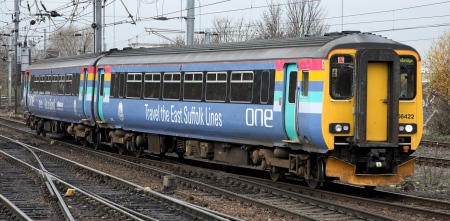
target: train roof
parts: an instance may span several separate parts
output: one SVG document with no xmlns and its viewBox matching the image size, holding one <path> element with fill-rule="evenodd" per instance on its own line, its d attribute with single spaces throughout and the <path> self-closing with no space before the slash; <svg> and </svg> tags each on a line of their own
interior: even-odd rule
<svg viewBox="0 0 450 221">
<path fill-rule="evenodd" d="M 323 58 L 327 57 L 330 51 L 335 49 L 356 48 L 356 49 L 369 47 L 373 48 L 415 50 L 411 47 L 381 36 L 368 33 L 352 32 L 334 33 L 323 36 L 312 36 L 300 38 L 280 39 L 262 40 L 238 42 L 189 46 L 178 46 L 170 47 L 148 48 L 117 50 L 107 55 L 99 61 L 98 65 L 104 65 L 121 64 L 125 65 L 142 64 L 155 64 L 174 63 L 197 62 L 221 62 L 241 60 L 261 60 L 292 59 L 305 57 L 310 58 Z"/>
<path fill-rule="evenodd" d="M 353 48 L 357 49 L 364 48 L 373 48 L 415 50 L 411 47 L 406 45 L 378 35 L 350 31 L 348 32 L 331 33 L 324 36 L 311 36 L 299 38 L 262 40 L 226 43 L 168 47 L 112 50 L 99 53 L 95 53 L 73 56 L 40 60 L 29 65 L 26 70 L 38 70 L 64 68 L 74 68 L 82 66 L 100 65 L 128 65 L 151 64 L 173 64 L 197 62 L 216 62 L 239 61 L 266 60 L 307 58 L 326 58 L 331 50 L 338 49 Z"/>
<path fill-rule="evenodd" d="M 109 52 L 103 52 L 101 53 L 93 53 L 74 56 L 53 58 L 40 60 L 34 62 L 27 67 L 27 70 L 38 70 L 44 69 L 67 68 L 73 68 L 83 66 L 87 66 L 94 65 L 97 60 Z"/>
</svg>

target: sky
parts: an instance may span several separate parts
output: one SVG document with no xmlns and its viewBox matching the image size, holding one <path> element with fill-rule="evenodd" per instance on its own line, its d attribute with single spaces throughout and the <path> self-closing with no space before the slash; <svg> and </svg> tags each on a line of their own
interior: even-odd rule
<svg viewBox="0 0 450 221">
<path fill-rule="evenodd" d="M 423 59 L 433 40 L 436 41 L 443 32 L 450 29 L 449 15 L 450 1 L 436 0 L 378 0 L 374 1 L 360 0 L 322 0 L 321 2 L 325 15 L 325 23 L 329 25 L 329 31 L 356 30 L 363 32 L 371 32 L 414 47 Z M 172 38 L 186 30 L 185 19 L 179 19 L 187 15 L 186 8 L 187 0 L 106 0 L 105 15 L 105 33 L 104 37 L 105 49 L 129 47 L 133 43 L 139 43 L 143 46 L 168 42 L 162 36 Z M 53 33 L 58 30 L 55 26 L 69 25 L 71 20 L 79 27 L 89 27 L 93 21 L 93 0 L 18 0 L 20 4 L 20 35 L 25 36 L 38 43 L 36 47 L 43 47 L 44 35 L 43 28 Z M 212 19 L 219 17 L 226 17 L 236 20 L 242 18 L 248 21 L 259 20 L 271 1 L 267 0 L 195 0 L 195 31 L 203 31 L 207 28 L 212 28 Z M 14 0 L 0 0 L 0 33 L 10 33 L 13 27 L 12 20 L 12 14 L 14 10 Z M 35 15 L 40 8 L 43 13 L 43 4 L 47 11 L 56 11 L 63 16 L 53 18 L 52 22 L 44 21 L 37 21 L 35 25 L 30 25 L 31 19 L 36 21 L 39 17 Z M 159 35 L 145 31 L 150 28 L 154 30 L 167 29 Z M 272 3 L 285 4 L 287 0 L 272 0 Z M 158 17 L 168 17 L 166 21 L 154 20 Z M 74 10 L 77 16 L 71 17 Z"/>
</svg>

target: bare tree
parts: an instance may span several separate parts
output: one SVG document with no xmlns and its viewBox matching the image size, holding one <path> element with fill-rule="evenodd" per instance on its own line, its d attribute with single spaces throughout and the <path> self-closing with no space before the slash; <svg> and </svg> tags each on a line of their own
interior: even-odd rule
<svg viewBox="0 0 450 221">
<path fill-rule="evenodd" d="M 232 20 L 227 17 L 214 17 L 213 21 L 212 21 L 215 32 L 216 30 L 217 35 L 213 38 L 212 43 L 226 42 L 230 42 L 232 38 Z"/>
<path fill-rule="evenodd" d="M 235 20 L 228 17 L 215 17 L 213 20 L 213 28 L 215 34 L 213 38 L 212 43 L 227 42 L 233 42 L 246 41 L 254 38 L 255 33 L 251 27 L 251 22 L 247 22 L 243 17 L 234 21 Z"/>
<path fill-rule="evenodd" d="M 322 35 L 329 30 L 329 26 L 324 23 L 325 14 L 320 1 L 300 0 L 288 0 L 286 7 L 287 24 L 286 25 L 286 37 L 299 37 L 304 36 L 308 34 L 313 35 Z"/>
<path fill-rule="evenodd" d="M 62 57 L 88 53 L 93 51 L 93 35 L 90 27 L 84 28 L 79 28 L 73 25 L 65 27 L 59 27 L 49 39 L 50 43 L 50 49 L 59 51 L 59 56 Z"/>
<path fill-rule="evenodd" d="M 285 36 L 285 34 L 283 30 L 282 15 L 282 9 L 280 5 L 278 4 L 274 4 L 272 0 L 268 7 L 268 11 L 264 11 L 262 14 L 262 18 L 254 23 L 256 31 L 257 37 L 259 39 L 265 39 L 280 38 Z"/>
<path fill-rule="evenodd" d="M 252 22 L 248 22 L 242 17 L 243 18 L 239 19 L 235 22 L 234 23 L 234 32 L 235 34 L 234 41 L 240 42 L 238 41 L 247 41 L 255 38 L 256 34 L 255 30 L 252 27 Z"/>
</svg>

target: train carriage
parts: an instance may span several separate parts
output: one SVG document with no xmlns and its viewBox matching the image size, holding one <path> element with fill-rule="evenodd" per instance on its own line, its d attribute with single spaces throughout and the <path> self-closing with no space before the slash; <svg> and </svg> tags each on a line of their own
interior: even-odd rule
<svg viewBox="0 0 450 221">
<path fill-rule="evenodd" d="M 31 128 L 36 130 L 38 134 L 43 133 L 44 137 L 46 132 L 61 132 L 65 133 L 74 129 L 74 125 L 86 123 L 89 126 L 93 126 L 94 119 L 90 105 L 93 95 L 93 81 L 90 82 L 86 81 L 94 76 L 94 68 L 95 62 L 104 54 L 98 53 L 85 56 L 79 56 L 44 60 L 36 62 L 29 66 L 24 73 L 24 96 L 23 103 L 26 115 L 28 116 L 27 123 Z"/>
<path fill-rule="evenodd" d="M 319 187 L 328 178 L 365 186 L 377 186 L 401 183 L 405 177 L 413 175 L 414 160 L 409 157 L 418 146 L 422 132 L 420 57 L 414 49 L 406 45 L 370 33 L 346 32 L 312 37 L 162 48 L 111 50 L 94 63 L 94 76 L 87 82 L 93 85 L 93 101 L 83 99 L 85 108 L 92 104 L 92 118 L 79 123 L 72 134 L 99 146 L 103 143 L 118 149 L 121 154 L 128 150 L 138 156 L 145 152 L 161 153 L 174 152 L 182 156 L 188 153 L 196 157 L 243 165 L 256 165 L 269 172 L 273 180 L 288 176 L 306 180 L 310 187 Z M 86 85 L 80 84 L 80 91 L 86 92 Z M 90 127 L 91 133 L 80 133 Z"/>
</svg>

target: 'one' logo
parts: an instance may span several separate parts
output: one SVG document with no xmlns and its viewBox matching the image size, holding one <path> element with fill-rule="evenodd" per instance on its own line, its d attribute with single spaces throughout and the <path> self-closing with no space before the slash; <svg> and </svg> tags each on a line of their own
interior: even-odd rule
<svg viewBox="0 0 450 221">
<path fill-rule="evenodd" d="M 125 120 L 124 119 L 123 106 L 122 102 L 119 102 L 118 109 L 118 116 L 121 121 Z"/>
</svg>

